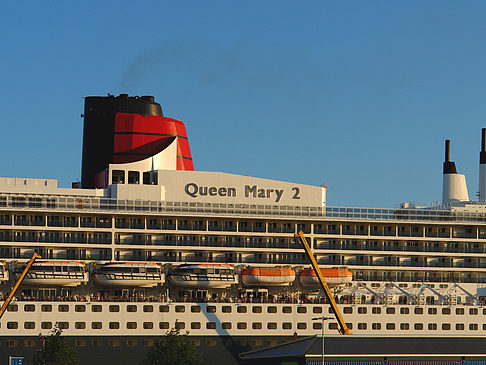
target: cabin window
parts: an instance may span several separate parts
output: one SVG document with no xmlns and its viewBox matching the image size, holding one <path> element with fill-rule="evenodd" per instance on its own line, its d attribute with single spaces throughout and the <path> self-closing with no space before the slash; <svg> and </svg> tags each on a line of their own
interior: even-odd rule
<svg viewBox="0 0 486 365">
<path fill-rule="evenodd" d="M 85 347 L 86 345 L 86 340 L 84 339 L 76 339 L 75 342 L 75 346 L 78 347 Z"/>
<path fill-rule="evenodd" d="M 260 322 L 253 322 L 252 325 L 252 329 L 257 330 L 263 329 L 262 328 L 262 323 Z"/>
<path fill-rule="evenodd" d="M 34 312 L 35 310 L 35 306 L 33 305 L 24 305 L 24 312 Z"/>
<path fill-rule="evenodd" d="M 86 323 L 84 322 L 75 322 L 75 329 L 85 329 L 86 327 Z"/>
<path fill-rule="evenodd" d="M 282 312 L 285 313 L 292 313 L 292 307 L 288 306 L 284 306 L 283 308 L 282 306 Z"/>
<path fill-rule="evenodd" d="M 267 329 L 272 330 L 276 330 L 277 328 L 277 323 L 273 322 L 268 322 L 267 325 Z"/>
<path fill-rule="evenodd" d="M 305 307 L 298 307 L 297 309 L 297 313 L 307 313 L 307 308 Z"/>
<path fill-rule="evenodd" d="M 52 327 L 52 323 L 50 322 L 42 322 L 41 324 L 41 328 L 44 329 L 51 329 Z"/>
<path fill-rule="evenodd" d="M 154 345 L 154 340 L 152 339 L 144 339 L 143 342 L 143 346 L 146 347 L 150 347 Z"/>
<path fill-rule="evenodd" d="M 372 310 L 372 314 L 381 314 L 381 308 L 379 307 L 373 307 Z"/>
<path fill-rule="evenodd" d="M 121 170 L 112 170 L 112 184 L 124 184 L 125 182 L 125 171 Z"/>
<path fill-rule="evenodd" d="M 318 314 L 322 313 L 322 307 L 313 307 L 313 313 Z"/>
<path fill-rule="evenodd" d="M 185 329 L 185 323 L 183 322 L 176 322 L 175 324 L 175 328 L 178 329 Z"/>
<path fill-rule="evenodd" d="M 230 330 L 232 327 L 232 323 L 230 322 L 223 322 L 222 325 L 222 329 L 225 330 Z"/>
<path fill-rule="evenodd" d="M 414 308 L 414 314 L 423 314 L 423 308 Z"/>
<path fill-rule="evenodd" d="M 240 313 L 247 313 L 247 307 L 245 306 L 238 306 L 237 308 L 237 312 Z"/>
<path fill-rule="evenodd" d="M 332 323 L 331 321 L 328 326 L 329 330 L 337 330 L 338 328 L 338 324 L 336 323 Z"/>
<path fill-rule="evenodd" d="M 18 340 L 12 339 L 8 340 L 7 341 L 7 347 L 17 347 L 18 345 Z"/>
<path fill-rule="evenodd" d="M 216 307 L 214 306 L 207 306 L 206 311 L 208 313 L 216 313 Z"/>
<path fill-rule="evenodd" d="M 247 323 L 245 322 L 238 322 L 237 325 L 237 329 L 239 329 L 243 330 L 247 329 Z"/>
<path fill-rule="evenodd" d="M 120 309 L 119 305 L 110 305 L 109 308 L 109 312 L 119 312 L 120 310 Z"/>
<path fill-rule="evenodd" d="M 206 341 L 206 345 L 209 347 L 213 347 L 216 346 L 217 342 L 215 339 L 207 339 Z"/>
<path fill-rule="evenodd" d="M 169 329 L 169 322 L 159 322 L 159 329 Z"/>
<path fill-rule="evenodd" d="M 35 322 L 24 322 L 24 329 L 35 329 Z"/>
<path fill-rule="evenodd" d="M 222 312 L 225 313 L 231 313 L 231 307 L 229 306 L 223 306 L 222 308 Z"/>
<path fill-rule="evenodd" d="M 143 329 L 153 329 L 154 325 L 153 326 L 153 322 L 144 322 L 143 325 Z"/>
<path fill-rule="evenodd" d="M 298 324 L 297 322 L 297 329 L 300 330 L 306 330 L 307 328 L 307 323 L 303 322 L 299 322 Z"/>
<path fill-rule="evenodd" d="M 126 324 L 126 328 L 129 329 L 137 329 L 137 323 L 135 322 L 127 322 Z"/>
<path fill-rule="evenodd" d="M 69 306 L 67 305 L 59 305 L 58 307 L 58 311 L 61 312 L 68 312 L 69 310 Z"/>
<path fill-rule="evenodd" d="M 456 308 L 456 315 L 464 315 L 464 308 Z"/>
<path fill-rule="evenodd" d="M 18 329 L 18 322 L 7 322 L 7 329 Z"/>
<path fill-rule="evenodd" d="M 34 347 L 35 345 L 35 340 L 31 339 L 25 339 L 24 342 L 24 347 Z"/>
<path fill-rule="evenodd" d="M 474 331 L 478 330 L 478 324 L 474 323 L 470 323 L 472 324 L 469 324 L 469 330 Z"/>
<path fill-rule="evenodd" d="M 137 306 L 133 305 L 128 305 L 127 308 L 127 312 L 137 312 Z"/>
<path fill-rule="evenodd" d="M 93 329 L 102 329 L 102 323 L 100 322 L 92 322 L 91 327 Z"/>
<path fill-rule="evenodd" d="M 435 323 L 429 323 L 428 326 L 428 330 L 437 330 L 437 324 Z"/>
<path fill-rule="evenodd" d="M 451 309 L 449 308 L 442 308 L 442 314 L 445 315 L 450 315 L 451 313 Z"/>
<path fill-rule="evenodd" d="M 191 329 L 200 329 L 201 327 L 201 323 L 199 322 L 191 322 Z"/>
<path fill-rule="evenodd" d="M 283 324 L 282 322 L 282 329 L 285 330 L 291 330 L 292 328 L 292 323 L 288 322 L 284 322 Z"/>
<path fill-rule="evenodd" d="M 252 313 L 262 313 L 262 307 L 260 306 L 254 306 L 252 309 Z"/>
<path fill-rule="evenodd" d="M 14 304 L 15 305 L 10 305 L 7 307 L 7 311 L 10 312 L 17 312 L 18 310 L 18 305 Z"/>
<path fill-rule="evenodd" d="M 409 323 L 401 323 L 400 326 L 400 330 L 409 330 Z"/>
<path fill-rule="evenodd" d="M 201 308 L 198 306 L 191 306 L 191 312 L 194 313 L 199 313 L 201 312 Z M 224 313 L 224 310 L 223 311 Z"/>
<path fill-rule="evenodd" d="M 143 308 L 143 312 L 153 312 L 153 306 L 151 305 L 144 305 Z"/>
<path fill-rule="evenodd" d="M 136 339 L 127 339 L 126 343 L 128 347 L 134 347 L 138 345 L 138 340 Z"/>
<path fill-rule="evenodd" d="M 436 315 L 437 313 L 437 308 L 429 308 L 428 310 L 428 314 L 431 315 Z"/>
<path fill-rule="evenodd" d="M 346 314 L 352 314 L 353 312 L 353 308 L 351 307 L 344 307 L 343 309 L 343 313 Z"/>
<path fill-rule="evenodd" d="M 129 171 L 128 174 L 128 184 L 139 184 L 140 182 L 140 173 L 137 171 Z"/>
<path fill-rule="evenodd" d="M 313 329 L 316 330 L 321 330 L 322 328 L 322 323 L 318 322 L 314 322 L 316 323 L 313 323 Z"/>
<path fill-rule="evenodd" d="M 358 314 L 367 314 L 367 308 L 365 307 L 358 307 Z"/>
<path fill-rule="evenodd" d="M 118 347 L 120 346 L 120 342 L 119 339 L 109 339 L 108 343 L 109 345 L 109 347 Z"/>
<path fill-rule="evenodd" d="M 469 310 L 469 314 L 472 315 L 478 315 L 478 309 L 476 308 L 470 308 Z"/>
<path fill-rule="evenodd" d="M 421 323 L 415 323 L 414 326 L 414 330 L 423 330 L 423 324 Z"/>
<path fill-rule="evenodd" d="M 367 329 L 368 327 L 369 326 L 365 323 L 358 323 L 358 330 L 362 330 L 363 331 Z"/>
<path fill-rule="evenodd" d="M 159 306 L 159 311 L 161 312 L 168 313 L 169 311 L 169 306 L 164 305 L 160 305 L 162 306 Z"/>
<path fill-rule="evenodd" d="M 275 306 L 270 306 L 268 307 L 267 308 L 267 312 L 270 313 L 277 313 L 277 307 Z"/>
<path fill-rule="evenodd" d="M 371 325 L 371 329 L 376 331 L 381 330 L 381 323 L 372 323 Z"/>
<path fill-rule="evenodd" d="M 186 307 L 182 306 L 179 305 L 175 307 L 175 312 L 180 313 L 181 313 L 185 312 L 185 308 Z"/>
<path fill-rule="evenodd" d="M 76 305 L 75 308 L 75 312 L 85 312 L 86 310 L 86 306 L 84 305 Z"/>
<path fill-rule="evenodd" d="M 464 330 L 465 327 L 463 323 L 457 323 L 455 327 L 457 331 L 458 330 Z"/>
<path fill-rule="evenodd" d="M 119 329 L 120 327 L 120 323 L 118 322 L 109 322 L 109 329 Z"/>
<path fill-rule="evenodd" d="M 41 307 L 41 311 L 44 312 L 52 312 L 52 305 L 42 305 Z"/>
<path fill-rule="evenodd" d="M 102 340 L 100 339 L 96 339 L 92 340 L 92 347 L 102 347 Z"/>
<path fill-rule="evenodd" d="M 386 314 L 395 314 L 395 308 L 391 307 L 387 307 L 386 310 Z"/>
<path fill-rule="evenodd" d="M 206 329 L 216 329 L 216 323 L 214 322 L 206 322 Z"/>
<path fill-rule="evenodd" d="M 93 312 L 102 312 L 102 306 L 100 305 L 94 305 L 91 307 L 92 311 Z"/>
</svg>

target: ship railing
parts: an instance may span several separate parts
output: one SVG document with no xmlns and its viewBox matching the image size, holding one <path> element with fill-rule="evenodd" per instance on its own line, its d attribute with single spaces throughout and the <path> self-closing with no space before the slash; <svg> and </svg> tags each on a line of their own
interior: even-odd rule
<svg viewBox="0 0 486 365">
<path fill-rule="evenodd" d="M 101 273 L 109 280 L 126 280 L 124 279 L 131 280 L 139 279 L 150 280 L 161 280 L 163 276 L 159 273 Z"/>
<path fill-rule="evenodd" d="M 81 272 L 57 272 L 59 273 L 50 272 L 32 271 L 27 274 L 28 278 L 39 279 L 56 279 L 60 278 L 75 279 L 85 279 L 85 273 Z"/>
</svg>

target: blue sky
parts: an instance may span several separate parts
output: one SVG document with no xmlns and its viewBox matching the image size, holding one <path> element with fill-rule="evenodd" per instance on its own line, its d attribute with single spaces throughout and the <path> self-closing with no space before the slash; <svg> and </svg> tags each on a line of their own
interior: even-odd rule
<svg viewBox="0 0 486 365">
<path fill-rule="evenodd" d="M 125 93 L 132 95 L 154 95 L 168 117 L 180 119 L 186 123 L 196 169 L 229 172 L 316 185 L 327 182 L 329 205 L 391 207 L 403 201 L 434 201 L 440 199 L 444 138 L 452 139 L 452 157 L 461 173 L 465 173 L 471 199 L 478 189 L 478 160 L 481 128 L 486 126 L 485 98 L 486 94 L 486 2 L 478 1 L 367 1 L 328 2 L 324 1 L 169 2 L 97 1 L 70 2 L 50 1 L 0 2 L 0 97 L 1 103 L 0 176 L 59 178 L 61 187 L 80 179 L 83 96 Z"/>
</svg>

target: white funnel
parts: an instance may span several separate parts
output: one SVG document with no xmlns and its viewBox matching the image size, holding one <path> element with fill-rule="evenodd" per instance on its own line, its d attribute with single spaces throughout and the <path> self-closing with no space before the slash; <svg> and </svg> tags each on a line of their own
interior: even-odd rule
<svg viewBox="0 0 486 365">
<path fill-rule="evenodd" d="M 456 167 L 454 162 L 450 161 L 450 140 L 445 140 L 445 159 L 443 173 L 443 191 L 442 198 L 443 204 L 449 204 L 455 201 L 469 201 L 465 176 L 457 173 Z"/>
<path fill-rule="evenodd" d="M 482 139 L 480 157 L 480 162 L 479 183 L 479 201 L 485 204 L 486 200 L 486 128 L 482 128 Z"/>
</svg>

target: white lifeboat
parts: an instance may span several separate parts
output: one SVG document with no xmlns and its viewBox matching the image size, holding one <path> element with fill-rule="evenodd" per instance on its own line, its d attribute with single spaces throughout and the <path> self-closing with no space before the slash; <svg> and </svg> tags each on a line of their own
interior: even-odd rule
<svg viewBox="0 0 486 365">
<path fill-rule="evenodd" d="M 96 282 L 102 286 L 117 287 L 151 287 L 164 284 L 165 280 L 165 276 L 160 265 L 153 263 L 109 263 L 96 268 L 93 275 Z"/>
<path fill-rule="evenodd" d="M 40 287 L 61 286 L 73 287 L 89 282 L 89 276 L 84 264 L 82 262 L 74 261 L 40 261 L 34 263 L 24 278 L 23 283 L 30 286 Z M 22 266 L 15 274 L 18 279 L 26 266 Z"/>
<path fill-rule="evenodd" d="M 334 268 L 319 268 L 326 282 L 329 287 L 344 285 L 352 281 L 352 273 L 345 267 Z M 316 274 L 313 269 L 308 268 L 301 271 L 299 276 L 299 280 L 302 285 L 310 287 L 315 287 L 320 285 Z"/>
<path fill-rule="evenodd" d="M 271 268 L 263 267 L 252 267 L 244 270 L 241 274 L 242 281 L 244 285 L 251 286 L 259 285 L 260 286 L 283 286 L 288 285 L 294 281 L 296 274 L 294 270 L 289 267 L 275 267 Z"/>
<path fill-rule="evenodd" d="M 234 272 L 234 268 L 230 265 L 224 264 L 203 264 L 199 265 L 183 265 L 179 266 L 170 274 L 169 279 L 173 284 L 181 287 L 202 288 L 227 288 L 234 284 L 237 284 L 237 278 Z"/>
</svg>

